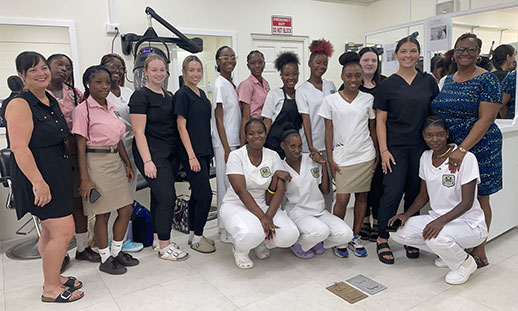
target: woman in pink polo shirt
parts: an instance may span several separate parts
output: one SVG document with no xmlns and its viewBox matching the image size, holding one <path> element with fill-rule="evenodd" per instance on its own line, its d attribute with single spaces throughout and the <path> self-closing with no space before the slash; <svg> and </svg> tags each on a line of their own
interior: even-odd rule
<svg viewBox="0 0 518 311">
<path fill-rule="evenodd" d="M 270 87 L 268 81 L 262 77 L 265 66 L 265 59 L 263 53 L 258 50 L 252 50 L 247 57 L 247 66 L 252 74 L 248 78 L 240 83 L 237 89 L 238 96 L 242 109 L 241 145 L 245 145 L 244 125 L 252 118 L 261 118 L 261 113 L 268 91 L 269 93 Z"/>
<path fill-rule="evenodd" d="M 103 66 L 90 66 L 83 75 L 83 82 L 85 89 L 85 100 L 77 106 L 73 113 L 73 123 L 72 132 L 75 136 L 77 144 L 81 182 L 80 192 L 83 199 L 84 212 L 86 216 L 97 216 L 94 231 L 101 258 L 100 270 L 110 274 L 122 274 L 127 271 L 126 266 L 134 266 L 140 263 L 129 254 L 121 251 L 124 238 L 132 211 L 132 200 L 128 184 L 134 177 L 130 161 L 123 145 L 122 138 L 126 128 L 124 121 L 118 118 L 115 113 L 116 107 L 106 99 L 110 91 L 111 85 L 111 73 Z M 113 226 L 113 240 L 111 246 L 111 254 L 108 244 L 108 221 L 110 213 L 116 210 L 119 214 Z M 120 158 L 124 161 L 126 167 L 124 168 Z"/>
<path fill-rule="evenodd" d="M 58 99 L 67 124 L 70 130 L 72 129 L 72 113 L 76 106 L 83 101 L 83 93 L 75 87 L 73 73 L 73 64 L 70 58 L 64 54 L 52 54 L 48 59 L 49 68 L 51 73 L 51 81 L 47 89 Z M 87 218 L 84 214 L 81 197 L 78 190 L 80 186 L 80 178 L 79 174 L 77 150 L 74 135 L 71 134 L 67 139 L 72 167 L 74 207 L 73 215 L 75 226 L 75 238 L 77 243 L 77 247 L 75 257 L 76 260 L 84 260 L 92 262 L 99 262 L 101 257 L 88 246 L 88 233 Z M 62 272 L 70 260 L 67 255 L 63 263 Z"/>
</svg>

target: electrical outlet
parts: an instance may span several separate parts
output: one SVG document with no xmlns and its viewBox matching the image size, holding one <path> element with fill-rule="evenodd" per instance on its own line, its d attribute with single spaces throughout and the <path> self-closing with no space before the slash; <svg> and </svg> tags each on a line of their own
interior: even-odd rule
<svg viewBox="0 0 518 311">
<path fill-rule="evenodd" d="M 120 27 L 118 23 L 109 23 L 107 24 L 106 25 L 106 30 L 107 34 L 116 34 L 118 31 L 120 34 Z"/>
</svg>

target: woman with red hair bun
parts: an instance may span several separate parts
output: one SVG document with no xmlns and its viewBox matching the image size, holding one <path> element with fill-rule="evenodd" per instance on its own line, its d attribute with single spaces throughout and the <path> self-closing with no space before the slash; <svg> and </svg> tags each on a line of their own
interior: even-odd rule
<svg viewBox="0 0 518 311">
<path fill-rule="evenodd" d="M 299 86 L 296 93 L 296 101 L 299 113 L 301 114 L 303 122 L 303 130 L 301 134 L 303 143 L 303 152 L 317 153 L 324 156 L 327 161 L 327 156 L 325 146 L 325 128 L 324 119 L 318 113 L 325 97 L 336 92 L 336 88 L 333 82 L 322 78 L 327 70 L 328 62 L 334 51 L 333 45 L 324 39 L 313 40 L 309 48 L 311 53 L 308 63 L 310 70 L 310 78 Z M 331 190 L 325 197 L 326 209 L 330 211 L 333 199 L 333 194 Z"/>
</svg>

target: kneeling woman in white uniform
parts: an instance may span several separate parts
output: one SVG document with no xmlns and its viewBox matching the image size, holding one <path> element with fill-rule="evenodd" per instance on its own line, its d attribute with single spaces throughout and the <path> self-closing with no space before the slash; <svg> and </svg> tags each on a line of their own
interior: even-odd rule
<svg viewBox="0 0 518 311">
<path fill-rule="evenodd" d="M 227 164 L 226 172 L 231 185 L 226 192 L 220 211 L 220 218 L 227 233 L 231 235 L 234 241 L 233 251 L 236 265 L 240 268 L 245 269 L 253 268 L 254 264 L 248 254 L 251 249 L 255 249 L 255 254 L 260 260 L 269 257 L 269 248 L 280 247 L 290 247 L 297 241 L 299 234 L 296 226 L 290 219 L 285 212 L 279 209 L 284 193 L 284 185 L 291 177 L 287 172 L 281 170 L 283 166 L 279 156 L 276 152 L 264 147 L 266 136 L 266 127 L 260 119 L 251 119 L 245 126 L 246 145 L 230 153 Z"/>
<path fill-rule="evenodd" d="M 414 202 L 405 213 L 397 215 L 390 219 L 389 225 L 394 224 L 397 220 L 401 220 L 401 227 L 392 238 L 399 243 L 412 246 L 434 253 L 440 257 L 435 260 L 435 266 L 450 268 L 444 280 L 450 284 L 463 284 L 477 268 L 476 261 L 463 250 L 477 246 L 487 238 L 487 230 L 483 212 L 476 197 L 476 188 L 480 180 L 477 158 L 471 153 L 467 152 L 458 170 L 453 173 L 449 170 L 447 160 L 450 154 L 457 146 L 447 144 L 448 132 L 445 120 L 436 115 L 426 118 L 423 134 L 426 143 L 431 150 L 425 151 L 422 155 L 420 161 L 419 175 L 421 179 L 421 189 Z M 409 217 L 421 209 L 429 200 L 431 209 L 428 215 L 424 215 Z"/>
<path fill-rule="evenodd" d="M 302 154 L 302 140 L 299 132 L 294 129 L 289 129 L 283 132 L 281 145 L 286 157 L 283 163 L 285 168 L 292 177 L 290 181 L 285 184 L 287 201 L 286 208 L 288 215 L 298 227 L 300 234 L 298 242 L 291 247 L 292 252 L 299 258 L 308 259 L 324 253 L 325 249 L 340 245 L 345 245 L 353 239 L 353 233 L 349 226 L 341 219 L 326 210 L 324 195 L 328 194 L 330 190 L 330 185 L 326 161 L 319 153 Z"/>
</svg>

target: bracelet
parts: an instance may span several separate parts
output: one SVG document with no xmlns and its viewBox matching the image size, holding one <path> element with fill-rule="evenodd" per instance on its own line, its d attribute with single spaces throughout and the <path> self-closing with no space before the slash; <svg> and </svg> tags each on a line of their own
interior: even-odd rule
<svg viewBox="0 0 518 311">
<path fill-rule="evenodd" d="M 460 146 L 458 146 L 459 151 L 461 151 L 463 153 L 467 153 L 468 151 L 464 148 Z"/>
<path fill-rule="evenodd" d="M 195 156 L 191 158 L 188 158 L 189 161 L 196 159 L 196 156 Z"/>
<path fill-rule="evenodd" d="M 387 149 L 383 151 L 382 150 L 380 154 L 382 154 L 389 151 L 387 150 L 389 149 Z"/>
<path fill-rule="evenodd" d="M 150 162 L 152 162 L 151 158 L 150 160 L 144 162 L 144 164 L 146 164 Z"/>
<path fill-rule="evenodd" d="M 271 190 L 268 186 L 267 191 L 267 192 L 273 195 L 277 192 L 272 190 Z"/>
</svg>

